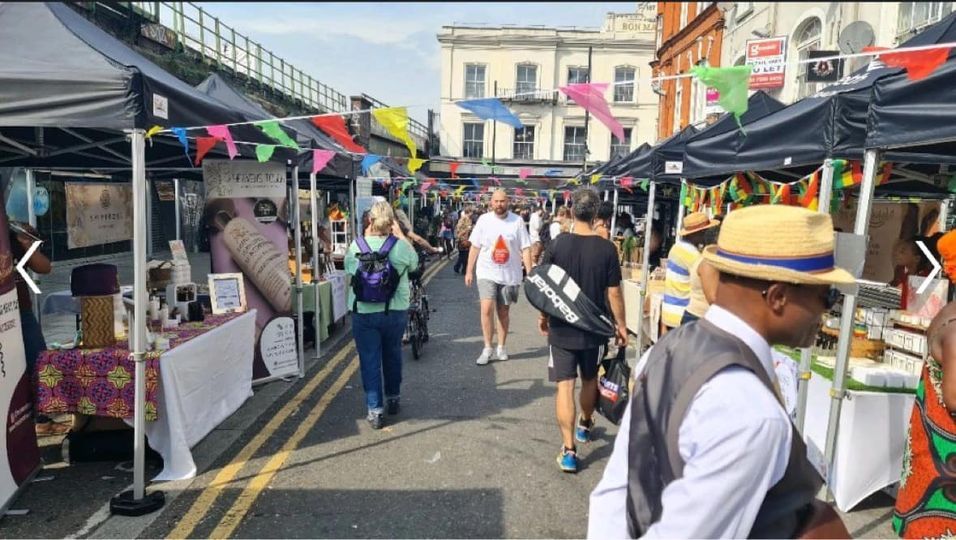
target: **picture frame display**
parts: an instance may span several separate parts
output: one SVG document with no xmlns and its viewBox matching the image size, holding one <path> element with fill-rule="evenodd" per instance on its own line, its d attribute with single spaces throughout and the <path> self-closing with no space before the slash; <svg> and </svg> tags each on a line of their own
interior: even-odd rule
<svg viewBox="0 0 956 540">
<path fill-rule="evenodd" d="M 247 307 L 244 286 L 243 273 L 223 273 L 221 274 L 209 274 L 208 279 L 211 306 L 213 314 L 219 314 L 245 312 Z"/>
</svg>

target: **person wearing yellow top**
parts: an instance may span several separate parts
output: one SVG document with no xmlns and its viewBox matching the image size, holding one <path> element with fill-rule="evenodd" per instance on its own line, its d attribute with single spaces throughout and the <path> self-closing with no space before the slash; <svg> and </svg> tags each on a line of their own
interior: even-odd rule
<svg viewBox="0 0 956 540">
<path fill-rule="evenodd" d="M 691 291 L 691 269 L 701 257 L 700 248 L 705 244 L 708 230 L 718 225 L 718 221 L 710 219 L 705 213 L 696 212 L 685 216 L 678 240 L 669 252 L 666 265 L 665 280 L 665 288 L 662 309 L 662 321 L 665 333 L 670 329 L 680 326 L 685 311 L 690 303 Z"/>
</svg>

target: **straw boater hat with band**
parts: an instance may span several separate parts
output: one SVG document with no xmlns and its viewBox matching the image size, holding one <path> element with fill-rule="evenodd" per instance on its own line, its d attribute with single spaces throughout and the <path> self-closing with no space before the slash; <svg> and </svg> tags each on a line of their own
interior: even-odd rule
<svg viewBox="0 0 956 540">
<path fill-rule="evenodd" d="M 831 216 L 798 207 L 759 205 L 730 212 L 723 221 L 716 245 L 707 246 L 703 253 L 704 259 L 719 271 L 731 274 L 765 281 L 815 285 L 853 285 L 855 278 L 846 270 L 836 267 L 834 255 L 835 238 Z"/>
<path fill-rule="evenodd" d="M 699 212 L 694 212 L 684 217 L 679 235 L 682 237 L 694 234 L 720 225 L 720 222 L 716 220 L 711 220 L 705 213 Z"/>
</svg>

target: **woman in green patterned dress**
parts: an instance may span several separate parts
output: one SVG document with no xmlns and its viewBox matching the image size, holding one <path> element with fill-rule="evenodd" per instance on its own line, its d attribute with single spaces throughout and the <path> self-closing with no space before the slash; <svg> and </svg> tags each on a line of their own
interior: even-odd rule
<svg viewBox="0 0 956 540">
<path fill-rule="evenodd" d="M 956 411 L 956 301 L 946 305 L 934 319 L 927 333 L 931 355 L 924 366 L 913 409 L 904 457 L 902 475 L 893 518 L 893 528 L 902 538 L 927 538 L 956 537 L 956 421 L 950 411 Z"/>
</svg>

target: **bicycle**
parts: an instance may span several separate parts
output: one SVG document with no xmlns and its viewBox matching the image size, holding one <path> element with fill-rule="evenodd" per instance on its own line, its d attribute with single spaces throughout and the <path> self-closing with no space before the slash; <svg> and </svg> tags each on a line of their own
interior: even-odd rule
<svg viewBox="0 0 956 540">
<path fill-rule="evenodd" d="M 411 343 L 413 356 L 415 360 L 420 358 L 423 346 L 429 339 L 428 322 L 430 318 L 430 311 L 427 294 L 422 281 L 425 270 L 425 263 L 427 259 L 427 254 L 419 251 L 419 267 L 413 272 L 409 272 L 410 300 L 408 312 L 408 321 L 402 343 Z"/>
</svg>

